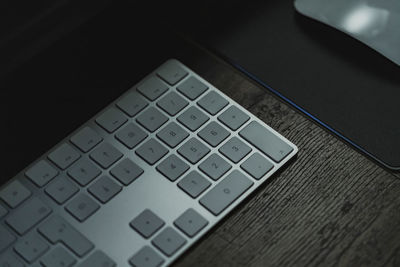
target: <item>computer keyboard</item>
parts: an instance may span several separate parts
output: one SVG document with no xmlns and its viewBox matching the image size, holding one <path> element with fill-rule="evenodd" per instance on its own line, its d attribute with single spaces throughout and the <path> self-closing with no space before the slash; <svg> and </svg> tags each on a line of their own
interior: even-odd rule
<svg viewBox="0 0 400 267">
<path fill-rule="evenodd" d="M 166 266 L 174 261 L 275 172 L 297 153 L 297 147 L 196 74 L 177 60 L 169 60 L 93 118 L 0 188 L 0 266 L 103 266 Z"/>
</svg>

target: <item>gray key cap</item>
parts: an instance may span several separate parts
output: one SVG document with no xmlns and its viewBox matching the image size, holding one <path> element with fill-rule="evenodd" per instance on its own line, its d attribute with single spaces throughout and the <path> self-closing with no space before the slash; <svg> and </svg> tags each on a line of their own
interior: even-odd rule
<svg viewBox="0 0 400 267">
<path fill-rule="evenodd" d="M 6 208 L 4 208 L 1 204 L 0 207 L 0 218 L 4 217 L 8 212 Z"/>
<path fill-rule="evenodd" d="M 215 147 L 218 145 L 230 135 L 230 133 L 218 123 L 213 121 L 212 121 L 198 133 L 199 136 L 210 145 L 213 147 Z"/>
<path fill-rule="evenodd" d="M 98 210 L 100 207 L 94 200 L 85 194 L 83 193 L 79 193 L 73 200 L 69 202 L 65 209 L 79 221 L 82 222 L 84 221 Z"/>
<path fill-rule="evenodd" d="M 179 112 L 185 107 L 188 105 L 188 102 L 183 98 L 175 92 L 170 92 L 160 100 L 157 103 L 157 105 L 170 115 L 174 116 Z"/>
<path fill-rule="evenodd" d="M 237 163 L 243 159 L 247 154 L 251 152 L 251 148 L 243 142 L 238 138 L 237 137 L 233 137 L 227 142 L 222 146 L 220 147 L 219 151 L 225 156 L 232 161 L 232 162 Z"/>
<path fill-rule="evenodd" d="M 89 192 L 100 201 L 100 202 L 105 203 L 107 202 L 122 190 L 122 187 L 112 180 L 107 176 L 102 176 L 91 185 L 88 189 Z"/>
<path fill-rule="evenodd" d="M 166 227 L 165 229 L 152 240 L 152 244 L 155 246 L 162 252 L 167 256 L 171 256 L 177 251 L 186 243 L 186 239 L 183 237 L 175 230 L 171 227 Z"/>
<path fill-rule="evenodd" d="M 193 198 L 197 197 L 208 188 L 211 184 L 210 182 L 196 171 L 192 171 L 181 180 L 178 184 L 179 187 L 189 195 Z"/>
<path fill-rule="evenodd" d="M 244 170 L 257 180 L 261 178 L 273 168 L 273 164 L 270 162 L 260 154 L 259 153 L 255 153 L 249 157 L 246 161 L 241 164 L 241 168 Z"/>
<path fill-rule="evenodd" d="M 82 186 L 85 186 L 101 173 L 101 170 L 97 167 L 92 162 L 85 158 L 83 158 L 80 160 L 73 166 L 68 170 L 68 175 L 72 177 L 76 182 Z"/>
<path fill-rule="evenodd" d="M 81 151 L 86 153 L 94 147 L 104 139 L 97 133 L 92 129 L 88 127 L 85 127 L 82 129 L 77 133 L 75 135 L 71 137 L 70 141 L 81 150 Z"/>
<path fill-rule="evenodd" d="M 45 192 L 60 205 L 64 203 L 79 191 L 79 188 L 69 180 L 66 176 L 62 175 L 60 175 L 46 187 Z"/>
<path fill-rule="evenodd" d="M 190 135 L 184 130 L 184 129 L 174 122 L 172 122 L 162 129 L 162 130 L 157 133 L 157 137 L 159 138 L 165 143 L 172 148 L 174 148 Z"/>
<path fill-rule="evenodd" d="M 206 122 L 210 119 L 210 118 L 197 108 L 193 106 L 191 107 L 190 107 L 179 116 L 178 116 L 177 120 L 190 130 L 193 131 L 197 130 L 200 127 Z"/>
<path fill-rule="evenodd" d="M 136 153 L 149 164 L 152 165 L 154 164 L 169 152 L 166 148 L 153 138 L 152 138 L 136 150 Z"/>
<path fill-rule="evenodd" d="M 66 143 L 64 143 L 61 145 L 56 149 L 48 155 L 48 158 L 61 169 L 63 170 L 70 166 L 73 163 L 80 158 L 80 153 L 70 145 Z"/>
<path fill-rule="evenodd" d="M 44 160 L 40 160 L 27 171 L 25 173 L 26 176 L 39 187 L 41 187 L 45 185 L 46 184 L 58 174 L 58 171 L 53 167 L 46 161 Z"/>
<path fill-rule="evenodd" d="M 147 98 L 151 101 L 155 100 L 164 93 L 168 90 L 168 86 L 161 81 L 161 80 L 154 76 L 152 76 L 145 81 L 140 85 L 138 86 L 137 90 L 141 93 Z"/>
<path fill-rule="evenodd" d="M 26 236 L 18 241 L 14 247 L 15 251 L 23 258 L 28 262 L 31 263 L 37 259 L 40 256 L 46 252 L 49 248 L 48 244 L 35 232 L 31 232 Z"/>
<path fill-rule="evenodd" d="M 208 88 L 206 85 L 201 82 L 196 78 L 192 76 L 187 79 L 181 84 L 177 87 L 177 90 L 183 94 L 191 100 L 194 100 L 207 90 Z"/>
<path fill-rule="evenodd" d="M 0 252 L 1 252 L 11 245 L 16 239 L 16 237 L 9 232 L 4 226 L 0 225 Z"/>
<path fill-rule="evenodd" d="M 218 120 L 222 121 L 221 122 L 232 130 L 235 131 L 238 129 L 246 122 L 250 119 L 250 117 L 238 108 L 236 106 L 232 106 L 227 109 L 220 115 L 218 116 Z"/>
<path fill-rule="evenodd" d="M 189 237 L 193 237 L 200 231 L 208 224 L 208 221 L 202 216 L 192 208 L 190 208 L 187 210 L 180 216 L 174 221 L 174 225 L 178 228 Z"/>
<path fill-rule="evenodd" d="M 76 262 L 76 260 L 67 250 L 60 246 L 57 246 L 51 251 L 43 257 L 42 257 L 40 261 L 43 266 L 47 267 L 68 267 L 73 266 Z"/>
<path fill-rule="evenodd" d="M 207 147 L 197 139 L 193 137 L 193 138 L 189 139 L 185 144 L 178 149 L 178 153 L 180 154 L 185 158 L 191 163 L 194 164 L 201 160 L 204 156 L 210 152 L 210 149 Z"/>
<path fill-rule="evenodd" d="M 99 116 L 96 120 L 97 124 L 98 124 L 105 130 L 109 133 L 113 132 L 124 124 L 127 120 L 127 119 L 121 111 L 113 107 L 108 109 Z"/>
<path fill-rule="evenodd" d="M 168 157 L 157 166 L 157 170 L 159 171 L 171 181 L 175 181 L 177 179 L 184 173 L 189 169 L 189 165 L 184 162 L 179 158 L 175 155 L 171 155 Z"/>
<path fill-rule="evenodd" d="M 128 185 L 135 180 L 144 172 L 143 169 L 129 159 L 125 158 L 127 159 L 124 159 L 114 167 L 111 169 L 110 173 L 119 181 L 124 185 Z"/>
<path fill-rule="evenodd" d="M 277 136 L 259 123 L 252 120 L 246 127 L 242 129 L 239 133 L 244 139 L 256 147 L 262 152 L 266 155 L 273 159 L 274 161 L 278 163 L 284 159 L 294 149 Z"/>
<path fill-rule="evenodd" d="M 207 193 L 200 199 L 200 203 L 212 213 L 217 216 L 238 198 L 253 185 L 253 182 L 250 180 L 239 171 L 238 170 L 234 170 L 225 178 Z"/>
<path fill-rule="evenodd" d="M 19 181 L 15 180 L 7 185 L 0 192 L 0 198 L 7 204 L 12 208 L 16 207 L 25 200 L 31 195 L 31 191 L 24 186 Z"/>
<path fill-rule="evenodd" d="M 187 75 L 188 75 L 188 72 L 184 70 L 184 69 L 174 62 L 167 62 L 167 63 L 157 70 L 157 74 L 164 80 L 171 85 L 173 85 L 180 81 L 182 79 Z"/>
<path fill-rule="evenodd" d="M 46 217 L 52 212 L 51 208 L 50 208 L 37 198 L 33 197 L 26 203 L 18 209 L 6 219 L 6 223 L 12 228 L 19 234 L 22 235 L 32 228 Z"/>
<path fill-rule="evenodd" d="M 97 267 L 95 266 L 102 267 L 114 267 L 118 265 L 102 251 L 98 250 L 93 253 L 84 261 L 77 266 L 80 267 Z"/>
<path fill-rule="evenodd" d="M 135 267 L 157 267 L 161 266 L 164 261 L 164 259 L 152 248 L 148 246 L 145 246 L 135 254 L 129 261 L 130 264 Z"/>
<path fill-rule="evenodd" d="M 90 154 L 90 158 L 92 159 L 98 164 L 105 169 L 109 167 L 122 157 L 123 155 L 120 151 L 110 144 L 106 142 L 104 142 L 98 147 Z"/>
<path fill-rule="evenodd" d="M 73 227 L 66 221 L 62 218 L 58 216 L 53 216 L 39 227 L 38 231 L 45 237 L 53 244 L 60 242 L 62 243 L 80 257 L 82 257 L 94 248 L 93 244 L 85 237 Z"/>
<path fill-rule="evenodd" d="M 132 117 L 139 113 L 142 110 L 148 105 L 147 101 L 139 94 L 134 91 L 129 93 L 125 96 L 119 101 L 117 102 L 117 106 L 122 110 L 129 116 Z"/>
<path fill-rule="evenodd" d="M 226 99 L 216 92 L 215 91 L 211 91 L 208 93 L 197 102 L 199 106 L 200 106 L 205 110 L 212 115 L 216 114 L 224 108 L 229 103 Z"/>
<path fill-rule="evenodd" d="M 212 179 L 216 181 L 217 180 L 229 170 L 230 170 L 232 166 L 217 154 L 213 154 L 210 156 L 204 161 L 199 165 L 199 169 L 209 176 Z"/>
<path fill-rule="evenodd" d="M 25 265 L 20 261 L 16 255 L 10 251 L 2 255 L 0 255 L 0 266 L 3 267 L 24 267 Z"/>
<path fill-rule="evenodd" d="M 148 209 L 146 209 L 130 222 L 130 226 L 134 229 L 145 238 L 149 238 L 150 237 L 165 224 L 165 222 L 155 214 L 151 211 Z"/>
<path fill-rule="evenodd" d="M 137 122 L 147 129 L 148 131 L 153 132 L 163 125 L 165 123 L 168 121 L 168 118 L 158 110 L 154 107 L 150 107 L 147 109 L 137 117 Z"/>
<path fill-rule="evenodd" d="M 129 123 L 129 124 L 119 131 L 117 133 L 115 136 L 118 140 L 126 146 L 131 149 L 133 148 L 142 141 L 148 136 L 140 127 L 133 123 Z"/>
</svg>

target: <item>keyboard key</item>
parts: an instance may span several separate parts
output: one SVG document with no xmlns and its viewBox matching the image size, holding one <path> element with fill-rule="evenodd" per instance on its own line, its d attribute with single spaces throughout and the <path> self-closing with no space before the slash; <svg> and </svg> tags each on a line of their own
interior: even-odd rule
<svg viewBox="0 0 400 267">
<path fill-rule="evenodd" d="M 204 161 L 199 165 L 199 169 L 209 176 L 212 179 L 216 181 L 217 180 L 229 170 L 230 170 L 232 166 L 217 154 L 213 154 L 210 156 Z"/>
<path fill-rule="evenodd" d="M 294 149 L 277 136 L 259 123 L 254 121 L 252 121 L 244 128 L 239 132 L 240 136 L 242 137 L 251 144 L 258 148 L 263 153 L 271 158 L 278 163 L 284 159 Z"/>
<path fill-rule="evenodd" d="M 157 166 L 157 170 L 159 171 L 171 181 L 175 181 L 177 179 L 184 173 L 189 169 L 189 165 L 184 162 L 179 158 L 175 155 L 171 155 L 168 157 L 162 162 Z"/>
<path fill-rule="evenodd" d="M 191 163 L 194 164 L 201 160 L 204 156 L 210 152 L 210 149 L 207 147 L 202 143 L 200 141 L 193 137 L 193 138 L 189 139 L 185 144 L 178 149 L 178 153 L 182 155 L 185 158 Z"/>
<path fill-rule="evenodd" d="M 117 109 L 112 107 L 107 110 L 99 116 L 96 120 L 97 124 L 98 124 L 105 130 L 109 133 L 112 133 L 127 121 L 127 119 L 122 112 Z"/>
<path fill-rule="evenodd" d="M 15 254 L 10 251 L 6 253 L 1 255 L 0 256 L 0 266 L 5 267 L 23 267 L 25 266 L 18 258 Z"/>
<path fill-rule="evenodd" d="M 20 182 L 16 180 L 6 185 L 0 192 L 0 198 L 7 204 L 12 208 L 16 207 L 25 200 L 32 194 L 30 190 L 20 183 Z"/>
<path fill-rule="evenodd" d="M 152 244 L 155 246 L 162 252 L 167 256 L 171 256 L 180 248 L 186 243 L 186 239 L 183 237 L 175 230 L 171 227 L 166 227 L 165 229 L 152 240 Z"/>
<path fill-rule="evenodd" d="M 165 81 L 171 85 L 173 85 L 180 81 L 182 79 L 187 75 L 188 75 L 188 72 L 184 70 L 184 69 L 174 62 L 167 62 L 167 63 L 162 66 L 162 67 L 158 69 L 157 74 Z"/>
<path fill-rule="evenodd" d="M 46 161 L 45 160 L 41 160 L 38 162 L 27 171 L 26 171 L 25 175 L 33 182 L 39 187 L 41 187 L 45 185 L 46 184 L 58 174 L 58 171 L 53 167 Z"/>
<path fill-rule="evenodd" d="M 180 216 L 174 221 L 174 225 L 178 228 L 189 237 L 193 237 L 200 231 L 208 224 L 208 221 L 192 208 L 190 208 L 187 210 Z"/>
<path fill-rule="evenodd" d="M 225 156 L 232 161 L 232 162 L 237 163 L 243 159 L 247 154 L 251 152 L 251 148 L 239 139 L 237 137 L 233 137 L 220 148 L 219 151 Z"/>
<path fill-rule="evenodd" d="M 90 154 L 90 158 L 96 162 L 98 164 L 105 169 L 109 167 L 121 158 L 123 155 L 120 151 L 110 144 L 106 142 L 104 142 L 98 147 Z"/>
<path fill-rule="evenodd" d="M 170 122 L 167 126 L 157 133 L 157 137 L 159 138 L 165 143 L 172 148 L 174 148 L 190 135 L 184 130 L 184 129 L 174 122 Z"/>
<path fill-rule="evenodd" d="M 111 169 L 110 173 L 119 181 L 124 185 L 128 185 L 135 180 L 144 172 L 143 169 L 129 159 L 125 158 L 127 159 L 124 159 L 114 167 Z"/>
<path fill-rule="evenodd" d="M 79 152 L 75 150 L 72 146 L 66 143 L 64 143 L 61 145 L 48 155 L 48 158 L 61 169 L 63 170 L 70 166 L 73 163 L 80 158 L 80 156 Z"/>
<path fill-rule="evenodd" d="M 175 92 L 170 92 L 160 100 L 158 101 L 157 105 L 170 115 L 174 116 L 179 112 L 185 107 L 188 105 L 188 102 L 183 98 Z"/>
<path fill-rule="evenodd" d="M 168 86 L 161 81 L 161 80 L 156 77 L 152 76 L 145 81 L 140 85 L 138 86 L 137 90 L 141 93 L 148 99 L 151 101 L 155 100 L 168 90 Z"/>
<path fill-rule="evenodd" d="M 207 209 L 212 213 L 217 216 L 238 198 L 253 185 L 253 182 L 251 181 L 238 170 L 234 170 L 225 178 L 207 193 L 200 199 L 200 203 Z"/>
<path fill-rule="evenodd" d="M 88 189 L 89 192 L 101 202 L 103 203 L 103 204 L 107 202 L 122 190 L 122 187 L 112 180 L 107 176 L 102 176 L 102 177 L 95 181 Z"/>
<path fill-rule="evenodd" d="M 190 107 L 180 115 L 177 119 L 177 120 L 190 130 L 193 131 L 197 130 L 200 127 L 206 122 L 207 122 L 210 118 L 197 108 L 193 106 L 191 107 Z"/>
<path fill-rule="evenodd" d="M 130 226 L 145 238 L 149 238 L 150 237 L 165 224 L 165 222 L 155 214 L 153 212 L 148 209 L 146 209 L 130 222 Z"/>
<path fill-rule="evenodd" d="M 241 164 L 241 168 L 244 170 L 257 180 L 261 178 L 269 171 L 273 168 L 273 164 L 270 162 L 265 158 L 258 153 L 255 153 L 249 157 L 246 161 Z"/>
<path fill-rule="evenodd" d="M 210 182 L 196 171 L 192 171 L 181 180 L 178 184 L 179 187 L 189 195 L 193 198 L 197 197 L 208 188 L 211 184 Z"/>
<path fill-rule="evenodd" d="M 62 175 L 58 177 L 46 187 L 45 192 L 55 201 L 60 205 L 64 203 L 79 191 L 79 188 L 69 180 L 66 176 Z"/>
<path fill-rule="evenodd" d="M 251 118 L 247 115 L 245 113 L 235 106 L 232 106 L 227 109 L 220 115 L 218 116 L 218 120 L 228 127 L 232 130 L 235 131 L 238 129 L 246 122 Z"/>
<path fill-rule="evenodd" d="M 82 257 L 94 248 L 93 244 L 85 237 L 73 227 L 66 221 L 62 218 L 58 216 L 53 216 L 39 227 L 38 231 L 45 237 L 53 244 L 60 242 L 62 243 L 80 257 Z"/>
<path fill-rule="evenodd" d="M 19 240 L 14 247 L 15 251 L 25 260 L 30 263 L 34 261 L 43 254 L 49 249 L 49 245 L 35 232 L 31 232 L 26 236 L 22 239 Z"/>
<path fill-rule="evenodd" d="M 137 122 L 140 124 L 150 132 L 153 132 L 159 128 L 165 123 L 168 121 L 168 118 L 157 109 L 153 107 L 150 107 L 147 109 L 137 117 Z"/>
<path fill-rule="evenodd" d="M 85 194 L 83 193 L 79 193 L 73 200 L 69 202 L 65 209 L 79 221 L 82 222 L 84 221 L 98 210 L 100 207 L 94 200 Z"/>
<path fill-rule="evenodd" d="M 148 104 L 146 100 L 139 94 L 134 91 L 129 93 L 125 96 L 119 101 L 117 102 L 117 106 L 127 114 L 128 116 L 133 117 L 145 108 Z"/>
<path fill-rule="evenodd" d="M 85 186 L 101 173 L 101 170 L 97 167 L 92 162 L 87 159 L 84 158 L 80 160 L 73 166 L 68 171 L 68 175 L 72 177 L 76 182 L 82 186 Z"/>
<path fill-rule="evenodd" d="M 6 219 L 6 223 L 19 234 L 22 235 L 32 228 L 46 217 L 52 212 L 51 208 L 50 208 L 37 198 L 33 197 L 26 203 L 18 209 Z"/>
<path fill-rule="evenodd" d="M 135 254 L 129 261 L 129 262 L 132 266 L 139 267 L 157 267 L 161 266 L 164 261 L 164 260 L 158 253 L 154 251 L 154 249 L 148 246 L 145 246 Z"/>
<path fill-rule="evenodd" d="M 158 161 L 169 152 L 168 151 L 163 145 L 162 146 L 159 142 L 152 138 L 136 150 L 136 154 L 137 154 L 144 160 L 149 164 L 152 165 L 156 163 Z"/>
<path fill-rule="evenodd" d="M 80 267 L 97 267 L 95 266 L 104 267 L 116 267 L 117 265 L 111 258 L 106 255 L 103 251 L 98 250 L 93 253 L 84 261 L 77 266 Z"/>
<path fill-rule="evenodd" d="M 213 121 L 212 121 L 198 133 L 199 136 L 210 145 L 213 147 L 215 147 L 218 145 L 230 135 L 230 133 L 218 123 Z"/>
<path fill-rule="evenodd" d="M 6 208 L 4 208 L 1 204 L 0 207 L 0 218 L 4 217 L 8 212 Z"/>
<path fill-rule="evenodd" d="M 57 246 L 51 251 L 43 257 L 42 257 L 40 261 L 43 266 L 47 267 L 68 267 L 73 266 L 76 262 L 76 260 L 67 250 L 60 246 Z"/>
<path fill-rule="evenodd" d="M 208 89 L 208 87 L 196 78 L 192 76 L 187 79 L 181 84 L 177 87 L 177 90 L 183 94 L 192 101 L 198 97 Z"/>
<path fill-rule="evenodd" d="M 215 91 L 211 91 L 208 93 L 197 102 L 199 106 L 200 106 L 205 110 L 212 115 L 216 114 L 224 108 L 229 103 L 226 99 L 216 92 Z"/>
<path fill-rule="evenodd" d="M 140 128 L 135 124 L 133 123 L 129 123 L 115 135 L 116 138 L 127 147 L 130 149 L 134 148 L 135 146 L 145 139 L 148 135 Z"/>
<path fill-rule="evenodd" d="M 90 128 L 89 127 L 85 127 L 78 132 L 78 133 L 73 136 L 72 136 L 70 141 L 76 146 L 83 152 L 85 152 L 85 153 L 89 151 L 104 139 L 100 136 L 100 135 Z"/>
<path fill-rule="evenodd" d="M 0 225 L 0 253 L 12 244 L 16 239 L 16 237 L 7 230 L 4 226 Z"/>
</svg>

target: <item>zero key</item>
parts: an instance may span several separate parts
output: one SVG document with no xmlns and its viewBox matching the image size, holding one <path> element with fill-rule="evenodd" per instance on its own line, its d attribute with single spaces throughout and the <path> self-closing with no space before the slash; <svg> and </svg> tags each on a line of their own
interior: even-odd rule
<svg viewBox="0 0 400 267">
<path fill-rule="evenodd" d="M 244 175 L 238 170 L 234 170 L 225 178 L 207 193 L 200 199 L 200 204 L 202 205 L 212 213 L 217 216 L 238 198 L 253 185 L 253 182 Z"/>
</svg>

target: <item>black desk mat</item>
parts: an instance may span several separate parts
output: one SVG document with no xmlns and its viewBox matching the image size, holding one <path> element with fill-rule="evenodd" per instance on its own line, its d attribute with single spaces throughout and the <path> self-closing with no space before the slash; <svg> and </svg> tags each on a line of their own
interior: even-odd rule
<svg viewBox="0 0 400 267">
<path fill-rule="evenodd" d="M 199 41 L 225 58 L 248 75 L 334 133 L 387 167 L 396 169 L 400 169 L 400 125 L 399 121 L 400 109 L 400 68 L 365 45 L 334 29 L 297 14 L 291 0 L 275 1 L 227 1 L 215 7 L 215 11 L 200 23 L 196 23 L 195 27 L 188 27 L 184 30 L 190 37 Z"/>
</svg>

